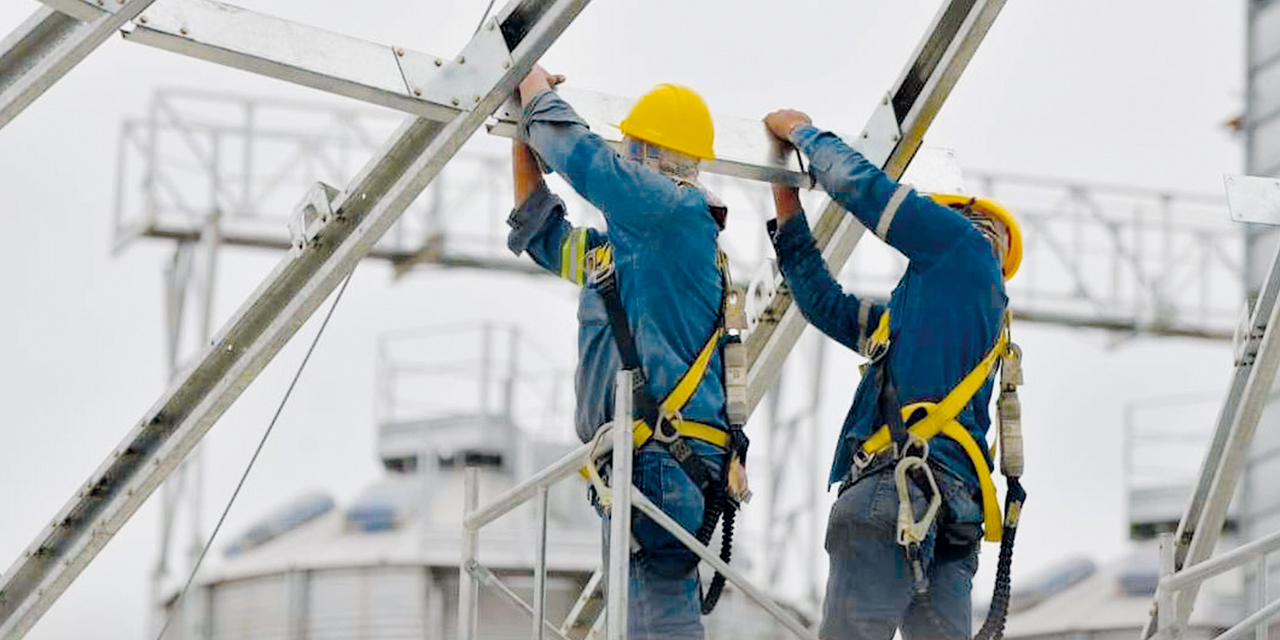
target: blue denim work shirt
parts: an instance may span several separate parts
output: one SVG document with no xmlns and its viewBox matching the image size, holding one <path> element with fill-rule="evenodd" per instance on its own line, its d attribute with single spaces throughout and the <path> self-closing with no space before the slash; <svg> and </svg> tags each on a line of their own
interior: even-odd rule
<svg viewBox="0 0 1280 640">
<path fill-rule="evenodd" d="M 654 169 L 621 156 L 601 138 L 553 91 L 544 91 L 523 110 L 519 133 L 543 162 L 604 215 L 608 229 L 574 228 L 565 218 L 565 203 L 544 187 L 534 193 L 509 216 L 508 247 L 517 254 L 527 252 L 540 266 L 584 285 L 579 296 L 578 364 L 575 377 L 577 434 L 585 442 L 613 416 L 615 376 L 622 367 L 602 297 L 591 283 L 583 283 L 580 264 L 566 264 L 578 260 L 582 253 L 607 241 L 612 245 L 619 290 L 652 397 L 660 402 L 675 386 L 717 326 L 724 282 L 716 263 L 718 229 L 701 190 L 679 184 Z M 682 412 L 683 417 L 728 429 L 721 358 L 718 349 L 697 389 Z"/>
<path fill-rule="evenodd" d="M 810 159 L 809 172 L 831 197 L 862 224 L 909 259 L 908 267 L 893 291 L 887 305 L 876 304 L 844 292 L 831 275 L 814 242 L 803 212 L 779 228 L 770 226 L 780 267 L 803 315 L 814 326 L 838 342 L 862 354 L 885 309 L 890 311 L 891 346 L 887 357 L 873 366 L 888 366 L 902 406 L 916 402 L 941 400 L 992 348 L 1000 330 L 1008 301 L 998 258 L 989 241 L 962 214 L 896 183 L 835 135 L 805 124 L 792 131 L 791 142 Z M 850 469 L 856 446 L 882 426 L 878 410 L 880 390 L 872 370 L 859 383 L 840 435 L 828 482 L 841 482 Z M 956 419 L 972 433 L 989 462 L 990 455 L 986 445 L 992 384 L 988 380 Z M 977 473 L 959 444 L 941 435 L 930 441 L 930 457 L 977 488 Z"/>
</svg>

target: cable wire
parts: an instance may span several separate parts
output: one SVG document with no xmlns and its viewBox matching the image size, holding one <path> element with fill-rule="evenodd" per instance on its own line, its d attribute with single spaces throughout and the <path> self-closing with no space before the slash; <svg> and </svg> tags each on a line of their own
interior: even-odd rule
<svg viewBox="0 0 1280 640">
<path fill-rule="evenodd" d="M 165 622 L 155 640 L 162 640 L 172 623 L 176 612 L 180 610 L 181 605 L 199 569 L 221 528 L 232 506 L 237 498 L 300 378 L 347 287 L 355 271 L 351 271 L 345 279 L 301 362 L 276 410 L 208 539 L 201 551 L 182 589 L 165 617 Z"/>
</svg>

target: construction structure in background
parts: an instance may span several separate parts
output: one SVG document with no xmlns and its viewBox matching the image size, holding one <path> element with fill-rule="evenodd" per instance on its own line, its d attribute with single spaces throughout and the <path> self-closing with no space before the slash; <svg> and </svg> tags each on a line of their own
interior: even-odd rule
<svg viewBox="0 0 1280 640">
<path fill-rule="evenodd" d="M 356 118 L 337 120 L 338 135 L 275 131 L 260 103 L 240 99 L 245 125 L 192 127 L 160 96 L 147 123 L 123 137 L 121 166 L 136 152 L 147 162 L 141 220 L 117 207 L 117 237 L 156 236 L 178 241 L 169 291 L 175 383 L 0 582 L 0 638 L 21 637 L 146 498 L 180 464 L 212 424 L 364 255 L 386 258 L 403 274 L 420 264 L 526 270 L 496 249 L 492 225 L 479 250 L 466 249 L 446 225 L 467 217 L 437 215 L 453 203 L 439 187 L 408 217 L 402 215 L 428 186 L 459 164 L 451 161 L 472 133 L 488 121 L 499 134 L 510 121 L 490 121 L 517 82 L 587 2 L 564 0 L 515 0 L 486 21 L 462 53 L 451 59 L 358 40 L 205 0 L 133 0 L 101 6 L 81 0 L 51 0 L 0 46 L 0 126 L 15 116 L 52 83 L 119 28 L 132 40 L 410 113 L 384 143 Z M 1028 254 L 1044 256 L 1045 266 L 1025 265 L 1029 275 L 1011 290 L 1021 318 L 1112 330 L 1128 335 L 1150 334 L 1224 338 L 1231 334 L 1243 261 L 1234 258 L 1233 232 L 1194 214 L 1221 208 L 1196 198 L 990 176 L 981 189 L 1016 205 L 1026 196 Z M 945 3 L 897 82 L 853 144 L 895 178 L 916 158 L 924 133 L 1003 4 L 999 1 L 953 0 Z M 248 302 L 194 359 L 179 359 L 185 302 L 192 295 L 205 299 L 197 342 L 212 335 L 207 303 L 215 282 L 217 247 L 228 243 L 284 249 L 288 255 Z M 767 267 L 753 282 L 763 304 L 749 340 L 753 408 L 774 384 L 804 325 Z M 781 167 L 768 159 L 768 138 L 758 123 L 717 118 L 717 129 L 742 131 L 706 170 L 739 178 L 809 185 L 793 160 Z M 815 237 L 833 269 L 839 271 L 857 243 L 860 229 L 833 205 L 815 223 Z M 196 171 L 210 178 L 207 192 L 164 179 L 160 148 L 168 134 L 197 158 Z M 770 507 L 781 529 L 765 539 L 818 538 L 822 520 L 807 496 L 798 507 Z M 331 180 L 354 178 L 344 190 L 307 178 L 307 194 L 297 205 L 262 204 L 278 195 L 292 168 L 333 172 Z M 272 173 L 257 155 L 270 141 L 298 144 L 309 160 Z M 816 597 L 810 562 L 778 562 L 766 575 L 781 582 L 786 565 L 799 567 L 802 602 Z M 785 429 L 817 429 L 811 414 L 788 420 L 775 408 L 772 442 L 789 441 Z M 587 118 L 627 107 L 624 100 L 586 96 Z M 892 270 L 880 281 L 861 268 L 852 288 L 865 292 L 893 281 Z M 322 62 L 300 54 L 302 41 L 345 54 Z M 808 471 L 783 457 L 768 483 L 786 488 L 785 467 Z M 292 210 L 287 238 L 272 214 Z M 346 164 L 369 153 L 375 158 L 359 168 Z M 1266 319 L 1245 333 L 1261 340 Z M 239 171 L 224 172 L 224 166 L 243 162 Z M 199 487 L 197 470 L 187 485 Z"/>
<path fill-rule="evenodd" d="M 179 583 L 165 591 L 160 614 L 175 616 L 168 640 L 300 638 L 448 638 L 455 631 L 465 472 L 472 469 L 480 499 L 491 500 L 574 449 L 554 429 L 571 424 L 574 402 L 565 364 L 514 326 L 443 326 L 384 334 L 378 341 L 376 447 L 384 474 L 345 505 L 324 492 L 299 490 L 300 494 L 221 545 L 219 557 L 206 563 L 193 590 L 178 604 Z M 545 616 L 560 621 L 569 617 L 600 564 L 600 521 L 586 500 L 582 483 L 564 483 L 547 492 Z M 531 600 L 534 589 L 528 570 L 536 561 L 528 541 L 540 515 L 531 504 L 502 517 L 481 536 L 486 565 L 522 599 Z M 715 637 L 775 639 L 782 629 L 731 592 L 706 626 Z M 528 636 L 528 615 L 508 605 L 500 591 L 483 590 L 478 604 L 486 612 L 479 629 L 485 638 L 519 638 Z M 584 638 L 604 603 L 595 596 L 576 607 L 575 624 L 557 627 L 566 636 Z"/>
</svg>

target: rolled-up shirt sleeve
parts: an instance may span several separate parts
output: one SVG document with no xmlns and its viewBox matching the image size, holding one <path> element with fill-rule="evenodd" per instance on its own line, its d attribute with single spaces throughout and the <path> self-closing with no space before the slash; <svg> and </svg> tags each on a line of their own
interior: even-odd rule
<svg viewBox="0 0 1280 640">
<path fill-rule="evenodd" d="M 589 227 L 574 227 L 565 218 L 566 209 L 563 200 L 548 190 L 544 184 L 530 195 L 521 205 L 513 210 L 506 221 L 510 229 L 507 240 L 508 248 L 517 255 L 527 253 L 539 266 L 580 286 L 584 280 L 584 255 L 604 241 L 603 234 Z"/>
<path fill-rule="evenodd" d="M 800 213 L 779 227 L 774 220 L 769 222 L 769 233 L 774 245 L 779 265 L 797 305 L 808 322 L 836 341 L 861 354 L 865 354 L 866 340 L 878 323 L 885 307 L 845 292 L 831 274 L 813 239 L 804 212 Z"/>
<path fill-rule="evenodd" d="M 791 132 L 790 141 L 809 158 L 811 174 L 833 199 L 853 215 L 869 230 L 906 256 L 917 269 L 925 269 L 934 264 L 956 246 L 971 244 L 959 242 L 968 234 L 981 234 L 958 212 L 917 193 L 909 185 L 900 185 L 834 134 L 803 124 Z"/>
<path fill-rule="evenodd" d="M 568 104 L 553 91 L 548 90 L 538 95 L 525 107 L 520 124 L 521 135 L 546 167 L 561 176 L 581 195 L 602 212 L 611 231 L 641 236 L 666 228 L 668 215 L 674 212 L 681 197 L 680 187 L 673 181 L 652 168 L 624 159 L 603 139 L 589 130 L 587 125 Z"/>
</svg>

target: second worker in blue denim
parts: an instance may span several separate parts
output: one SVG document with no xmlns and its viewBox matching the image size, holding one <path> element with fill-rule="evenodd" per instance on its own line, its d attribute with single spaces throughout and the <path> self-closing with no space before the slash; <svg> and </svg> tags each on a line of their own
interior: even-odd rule
<svg viewBox="0 0 1280 640">
<path fill-rule="evenodd" d="M 870 231 L 909 258 L 908 268 L 886 304 L 877 304 L 843 292 L 817 250 L 795 188 L 774 186 L 777 217 L 770 230 L 782 272 L 805 319 L 836 341 L 871 358 L 846 417 L 828 480 L 841 486 L 829 519 L 825 544 L 830 564 L 820 635 L 829 639 L 890 640 L 898 629 L 909 640 L 970 637 L 972 628 L 970 595 L 985 514 L 978 479 L 991 465 L 985 439 L 989 424 L 990 380 L 981 386 L 954 419 L 977 445 L 970 454 L 951 437 L 931 438 L 926 456 L 943 505 L 913 560 L 898 541 L 899 489 L 894 480 L 894 455 L 858 457 L 862 447 L 886 422 L 883 387 L 894 384 L 897 402 L 891 411 L 921 401 L 939 402 L 994 349 L 1005 321 L 1007 301 L 1003 283 L 1016 267 L 1021 249 L 1011 218 L 998 219 L 975 210 L 971 199 L 956 200 L 959 206 L 946 206 L 896 183 L 833 134 L 816 129 L 800 111 L 778 111 L 764 119 L 772 134 L 807 155 L 811 174 L 830 196 Z M 915 515 L 925 511 L 927 484 L 906 482 Z M 916 561 L 924 576 L 915 575 Z"/>
<path fill-rule="evenodd" d="M 611 148 L 550 88 L 558 79 L 537 67 L 519 86 L 524 111 L 513 153 L 517 207 L 510 219 L 509 247 L 518 254 L 525 253 L 544 268 L 582 286 L 579 303 L 576 429 L 584 443 L 613 418 L 615 384 L 622 363 L 606 302 L 590 272 L 606 259 L 614 266 L 619 296 L 651 398 L 669 398 L 701 353 L 711 353 L 704 372 L 673 420 L 707 437 L 684 437 L 711 476 L 722 483 L 729 457 L 725 447 L 729 428 L 718 340 L 724 291 L 716 241 L 726 213 L 723 205 L 697 182 L 699 160 L 711 156 L 711 120 L 700 98 L 687 89 L 665 85 L 644 98 L 621 128 L 626 134 L 624 156 Z M 702 639 L 697 557 L 649 518 L 633 513 L 633 536 L 641 548 L 642 559 L 633 558 L 630 569 L 628 632 L 633 640 L 656 638 Z M 636 451 L 633 481 L 648 498 L 692 533 L 703 523 L 704 495 L 664 444 L 651 439 Z M 541 160 L 605 215 L 607 230 L 573 226 L 565 219 L 565 204 L 545 187 L 537 164 Z M 692 117 L 694 122 L 670 121 L 669 117 Z M 604 524 L 607 559 L 608 520 Z"/>
</svg>

